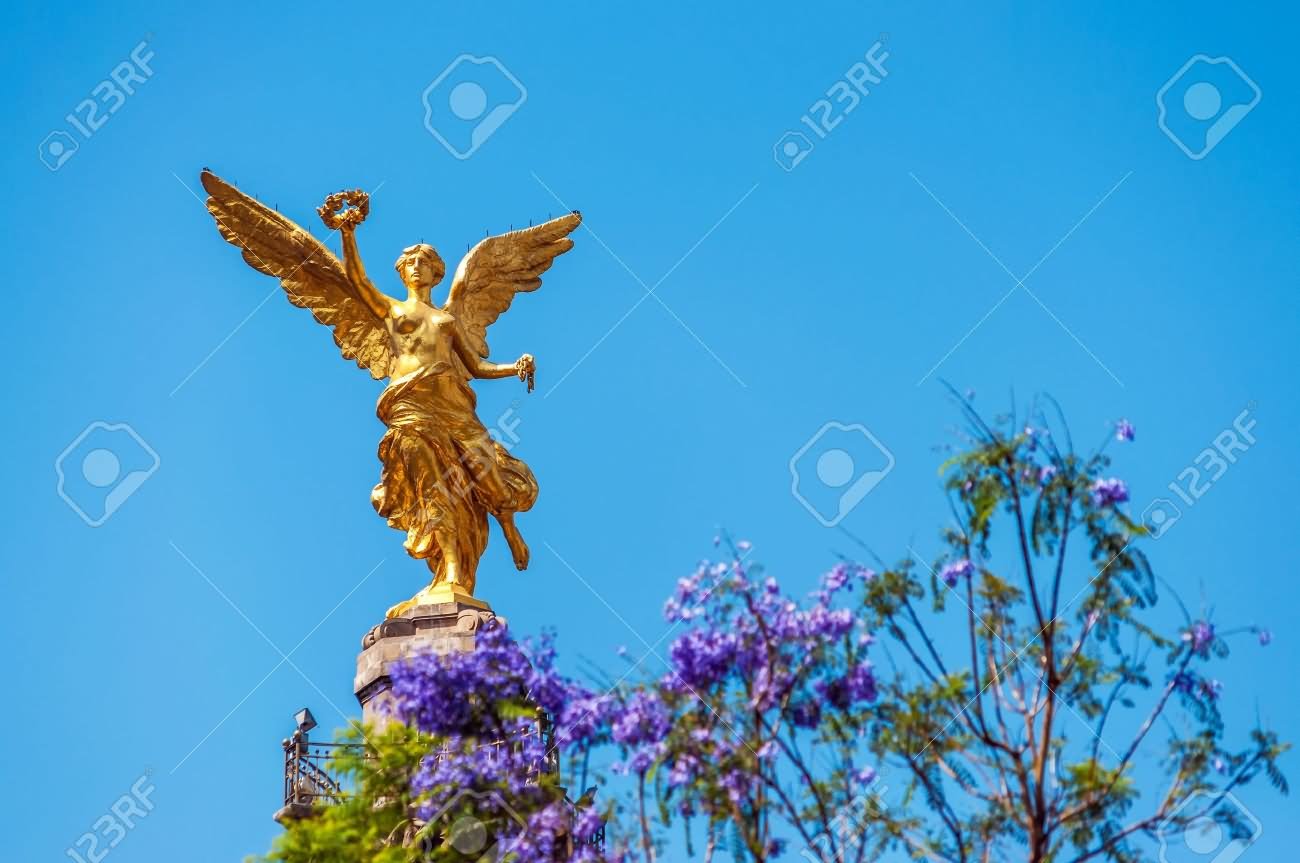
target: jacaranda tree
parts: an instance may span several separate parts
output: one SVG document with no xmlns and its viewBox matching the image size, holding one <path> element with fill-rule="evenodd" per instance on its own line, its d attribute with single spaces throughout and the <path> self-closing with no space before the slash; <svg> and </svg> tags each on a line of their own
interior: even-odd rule
<svg viewBox="0 0 1300 863">
<path fill-rule="evenodd" d="M 1057 435 L 1041 419 L 1024 426 L 1007 417 L 1004 430 L 987 423 L 963 400 L 969 443 L 942 467 L 952 515 L 938 559 L 927 565 L 915 555 L 864 579 L 863 624 L 891 646 L 899 671 L 878 682 L 879 697 L 868 712 L 868 746 L 892 779 L 905 783 L 904 803 L 862 823 L 860 850 L 897 846 L 915 856 L 938 860 L 1131 861 L 1146 859 L 1162 838 L 1209 821 L 1238 836 L 1250 831 L 1240 808 L 1228 804 L 1230 791 L 1264 773 L 1284 793 L 1287 786 L 1275 762 L 1286 747 L 1264 728 L 1254 728 L 1233 748 L 1218 709 L 1222 688 L 1210 666 L 1228 657 L 1228 636 L 1252 634 L 1265 644 L 1269 633 L 1250 627 L 1230 632 L 1185 611 L 1177 629 L 1160 631 L 1152 611 L 1164 587 L 1140 547 L 1150 531 L 1125 514 L 1129 490 L 1111 471 L 1105 444 L 1089 455 L 1076 454 L 1063 427 Z M 1159 755 L 1164 775 L 1137 774 L 1139 758 Z M 1107 441 L 1132 442 L 1134 427 L 1122 420 Z"/>
<path fill-rule="evenodd" d="M 703 859 L 853 861 L 908 859 L 1045 863 L 1148 860 L 1164 837 L 1212 823 L 1230 836 L 1249 838 L 1253 826 L 1231 792 L 1262 775 L 1285 794 L 1278 758 L 1288 747 L 1262 726 L 1229 735 L 1219 707 L 1226 690 L 1214 674 L 1236 636 L 1268 643 L 1269 633 L 1252 626 L 1232 628 L 1185 609 L 1172 584 L 1194 582 L 1195 573 L 1158 578 L 1142 549 L 1151 532 L 1127 514 L 1128 486 L 1112 474 L 1107 444 L 1134 440 L 1133 426 L 1122 420 L 1097 451 L 1076 454 L 1061 422 L 1052 430 L 1039 414 L 987 423 L 962 399 L 967 426 L 961 447 L 940 469 L 952 514 L 929 561 L 912 551 L 892 566 L 870 554 L 838 562 L 807 597 L 792 596 L 748 559 L 748 544 L 726 542 L 721 562 L 706 561 L 678 583 L 664 610 L 674 629 L 663 675 L 591 688 L 558 675 L 551 641 L 518 642 L 503 625 L 481 633 L 474 653 L 418 657 L 394 673 L 397 712 L 408 726 L 356 745 L 342 762 L 358 789 L 352 798 L 290 828 L 271 857 L 286 863 L 463 859 L 454 825 L 483 824 L 506 859 L 525 861 Z M 1169 596 L 1181 615 L 1156 613 L 1161 596 Z M 583 842 L 607 826 L 604 847 Z M 610 776 L 592 768 L 613 758 Z"/>
</svg>

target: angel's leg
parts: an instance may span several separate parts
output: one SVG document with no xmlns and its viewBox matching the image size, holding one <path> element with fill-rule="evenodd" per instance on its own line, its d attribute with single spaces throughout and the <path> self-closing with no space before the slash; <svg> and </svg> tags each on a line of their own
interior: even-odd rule
<svg viewBox="0 0 1300 863">
<path fill-rule="evenodd" d="M 466 443 L 466 459 L 481 499 L 486 509 L 499 521 L 517 569 L 522 570 L 527 568 L 530 557 L 530 551 L 514 522 L 514 514 L 518 506 L 517 495 L 498 460 L 497 446 L 484 430 Z"/>
<path fill-rule="evenodd" d="M 530 551 L 514 522 L 514 510 L 499 505 L 512 498 L 511 490 L 489 449 L 487 456 L 479 461 L 480 472 L 477 477 L 477 482 L 487 500 L 497 504 L 491 511 L 501 527 L 517 569 L 521 571 L 527 568 L 530 557 Z"/>
<path fill-rule="evenodd" d="M 461 581 L 461 569 L 455 531 L 450 525 L 435 530 L 435 540 L 438 546 L 441 558 L 432 586 L 443 584 L 456 587 Z"/>
<path fill-rule="evenodd" d="M 402 615 L 408 611 L 427 603 L 441 585 L 460 586 L 460 568 L 458 562 L 458 553 L 454 544 L 454 537 L 445 531 L 435 531 L 436 540 L 439 544 L 440 558 L 435 567 L 434 558 L 427 558 L 426 562 L 434 573 L 434 577 L 431 583 L 418 592 L 411 598 L 391 607 L 386 616 L 391 619 Z"/>
<path fill-rule="evenodd" d="M 514 522 L 514 511 L 504 511 L 495 515 L 502 529 L 511 552 L 515 564 L 518 570 L 526 570 L 530 557 L 529 548 L 519 532 Z"/>
</svg>

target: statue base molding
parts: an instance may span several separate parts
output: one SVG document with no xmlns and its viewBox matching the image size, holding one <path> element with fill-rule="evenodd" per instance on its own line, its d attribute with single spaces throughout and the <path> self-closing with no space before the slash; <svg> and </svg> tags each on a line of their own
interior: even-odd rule
<svg viewBox="0 0 1300 863">
<path fill-rule="evenodd" d="M 456 603 L 488 611 L 492 610 L 487 602 L 474 596 L 459 585 L 437 584 L 428 586 L 409 599 L 390 608 L 386 615 L 389 620 L 405 616 L 419 607 Z"/>
<path fill-rule="evenodd" d="M 363 710 L 363 720 L 380 729 L 392 721 L 391 667 L 410 656 L 430 653 L 444 654 L 456 651 L 469 652 L 474 650 L 476 633 L 480 628 L 502 622 L 482 600 L 446 589 L 448 600 L 440 602 L 422 602 L 406 609 L 398 616 L 388 618 L 371 629 L 362 639 L 362 650 L 357 658 L 357 671 L 354 680 L 354 692 Z M 441 592 L 431 591 L 421 599 L 438 599 Z"/>
</svg>

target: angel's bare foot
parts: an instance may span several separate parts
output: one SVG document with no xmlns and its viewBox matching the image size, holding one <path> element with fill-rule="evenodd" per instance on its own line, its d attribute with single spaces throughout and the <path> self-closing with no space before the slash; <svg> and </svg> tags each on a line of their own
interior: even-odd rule
<svg viewBox="0 0 1300 863">
<path fill-rule="evenodd" d="M 530 551 L 524 540 L 520 537 L 516 530 L 515 535 L 517 542 L 508 540 L 512 553 L 513 559 L 518 570 L 523 571 L 527 569 L 530 559 Z"/>
<path fill-rule="evenodd" d="M 435 573 L 434 583 L 430 585 L 430 589 L 437 584 L 443 584 L 453 587 L 460 586 L 460 564 L 453 532 L 445 530 L 437 534 L 436 539 L 442 552 L 442 558 L 441 565 Z"/>
<path fill-rule="evenodd" d="M 439 583 L 454 587 L 460 585 L 460 580 L 459 569 L 455 561 L 445 561 L 443 576 Z"/>
<path fill-rule="evenodd" d="M 460 585 L 454 581 L 438 581 L 428 585 L 409 599 L 393 606 L 388 611 L 386 617 L 390 619 L 400 616 L 406 612 L 423 605 L 430 604 L 436 601 L 445 601 L 445 597 L 438 599 L 435 595 L 441 592 L 448 587 L 456 588 Z"/>
<path fill-rule="evenodd" d="M 416 596 L 390 607 L 386 614 L 386 619 L 393 619 L 399 617 L 406 612 L 416 607 L 420 604 L 420 596 L 418 593 Z"/>
<path fill-rule="evenodd" d="M 527 569 L 530 558 L 530 552 L 528 547 L 514 523 L 513 513 L 499 515 L 498 518 L 517 569 L 521 571 Z"/>
</svg>

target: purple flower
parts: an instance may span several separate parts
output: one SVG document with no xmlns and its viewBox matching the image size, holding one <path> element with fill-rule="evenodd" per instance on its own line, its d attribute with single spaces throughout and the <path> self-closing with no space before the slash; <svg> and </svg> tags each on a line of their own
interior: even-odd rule
<svg viewBox="0 0 1300 863">
<path fill-rule="evenodd" d="M 1111 506 L 1129 501 L 1129 491 L 1125 483 L 1118 478 L 1096 479 L 1091 489 L 1094 506 L 1101 507 Z"/>
<path fill-rule="evenodd" d="M 696 774 L 699 763 L 698 759 L 691 755 L 684 755 L 672 763 L 668 780 L 669 787 L 673 788 L 686 785 L 693 781 Z"/>
<path fill-rule="evenodd" d="M 1115 429 L 1115 434 L 1116 440 L 1123 442 L 1132 442 L 1135 438 L 1135 427 L 1126 419 L 1120 419 L 1117 423 Z"/>
<path fill-rule="evenodd" d="M 822 586 L 824 590 L 832 593 L 844 587 L 847 583 L 849 579 L 849 565 L 842 562 L 837 564 L 832 570 L 824 575 L 822 579 Z"/>
<path fill-rule="evenodd" d="M 1182 639 L 1190 643 L 1193 652 L 1202 656 L 1206 655 L 1215 637 L 1215 629 L 1212 623 L 1204 621 L 1197 621 L 1190 630 L 1183 633 Z"/>
<path fill-rule="evenodd" d="M 1218 700 L 1224 685 L 1218 680 L 1200 678 L 1191 673 L 1183 671 L 1174 675 L 1171 681 L 1175 690 L 1190 696 L 1199 696 L 1209 701 Z"/>
<path fill-rule="evenodd" d="M 1032 426 L 1025 426 L 1023 433 L 1026 438 L 1026 446 L 1029 452 L 1035 451 L 1037 446 L 1036 431 Z"/>
<path fill-rule="evenodd" d="M 652 753 L 645 749 L 638 749 L 627 762 L 612 765 L 616 772 L 642 775 L 648 771 L 654 760 Z"/>
<path fill-rule="evenodd" d="M 497 705 L 503 702 L 526 703 L 535 684 L 539 702 L 546 700 L 545 708 L 556 707 L 563 697 L 566 685 L 553 675 L 550 666 L 553 656 L 546 641 L 530 656 L 525 647 L 511 638 L 502 624 L 481 629 L 476 635 L 475 649 L 471 652 L 444 655 L 424 654 L 412 657 L 394 667 L 392 674 L 396 711 L 401 718 L 427 733 L 443 736 L 471 736 L 502 731 L 502 721 L 497 714 Z"/>
<path fill-rule="evenodd" d="M 876 779 L 877 771 L 870 767 L 864 767 L 854 772 L 853 777 L 855 782 L 864 785 L 869 785 Z"/>
<path fill-rule="evenodd" d="M 689 686 L 696 689 L 710 686 L 724 676 L 736 660 L 738 644 L 735 634 L 718 632 L 710 629 L 694 629 L 675 640 L 669 651 L 671 663 L 676 674 Z"/>
<path fill-rule="evenodd" d="M 1047 485 L 1057 472 L 1057 468 L 1053 465 L 1045 465 L 1040 468 L 1038 477 L 1040 485 Z"/>
<path fill-rule="evenodd" d="M 969 578 L 973 574 L 974 568 L 972 563 L 966 557 L 946 565 L 942 570 L 939 577 L 951 588 L 955 588 L 961 577 Z"/>
<path fill-rule="evenodd" d="M 628 745 L 636 745 L 644 743 L 659 743 L 669 730 L 669 717 L 663 704 L 656 697 L 644 692 L 637 692 L 623 707 L 619 716 L 614 720 L 611 735 L 615 741 Z"/>
<path fill-rule="evenodd" d="M 809 699 L 791 706 L 791 720 L 796 727 L 808 729 L 817 727 L 821 718 L 821 710 L 819 701 Z"/>
<path fill-rule="evenodd" d="M 724 770 L 720 778 L 720 783 L 725 790 L 729 799 L 734 803 L 739 804 L 751 786 L 752 779 L 746 771 L 738 769 Z"/>
<path fill-rule="evenodd" d="M 1258 641 L 1261 646 L 1268 646 L 1271 642 L 1273 637 L 1271 632 L 1266 629 L 1260 629 L 1258 632 Z"/>
<path fill-rule="evenodd" d="M 877 689 L 873 671 L 870 662 L 863 661 L 855 665 L 846 677 L 850 697 L 854 702 L 873 701 L 877 698 Z"/>
<path fill-rule="evenodd" d="M 856 703 L 875 700 L 877 693 L 876 684 L 870 663 L 862 662 L 852 668 L 842 677 L 827 681 L 818 681 L 814 688 L 833 706 L 842 710 L 846 710 Z"/>
<path fill-rule="evenodd" d="M 395 714 L 437 741 L 411 780 L 411 790 L 417 797 L 416 811 L 425 819 L 449 812 L 466 790 L 475 792 L 474 817 L 503 825 L 496 839 L 521 863 L 596 863 L 590 847 L 567 854 L 561 841 L 566 834 L 591 835 L 601 827 L 601 809 L 594 806 L 575 815 L 552 789 L 532 779 L 557 753 L 539 726 L 538 708 L 553 719 L 554 746 L 571 753 L 608 729 L 619 705 L 609 695 L 597 695 L 560 676 L 555 669 L 555 650 L 551 637 L 516 642 L 502 623 L 478 630 L 473 651 L 415 655 L 395 664 L 392 669 Z M 620 714 L 629 738 L 658 734 L 654 705 L 635 703 Z M 654 761 L 654 747 L 647 745 L 632 754 L 630 769 L 644 773 Z M 484 740 L 510 741 L 508 746 L 482 744 Z M 527 824 L 519 824 L 516 812 L 523 813 Z"/>
</svg>

